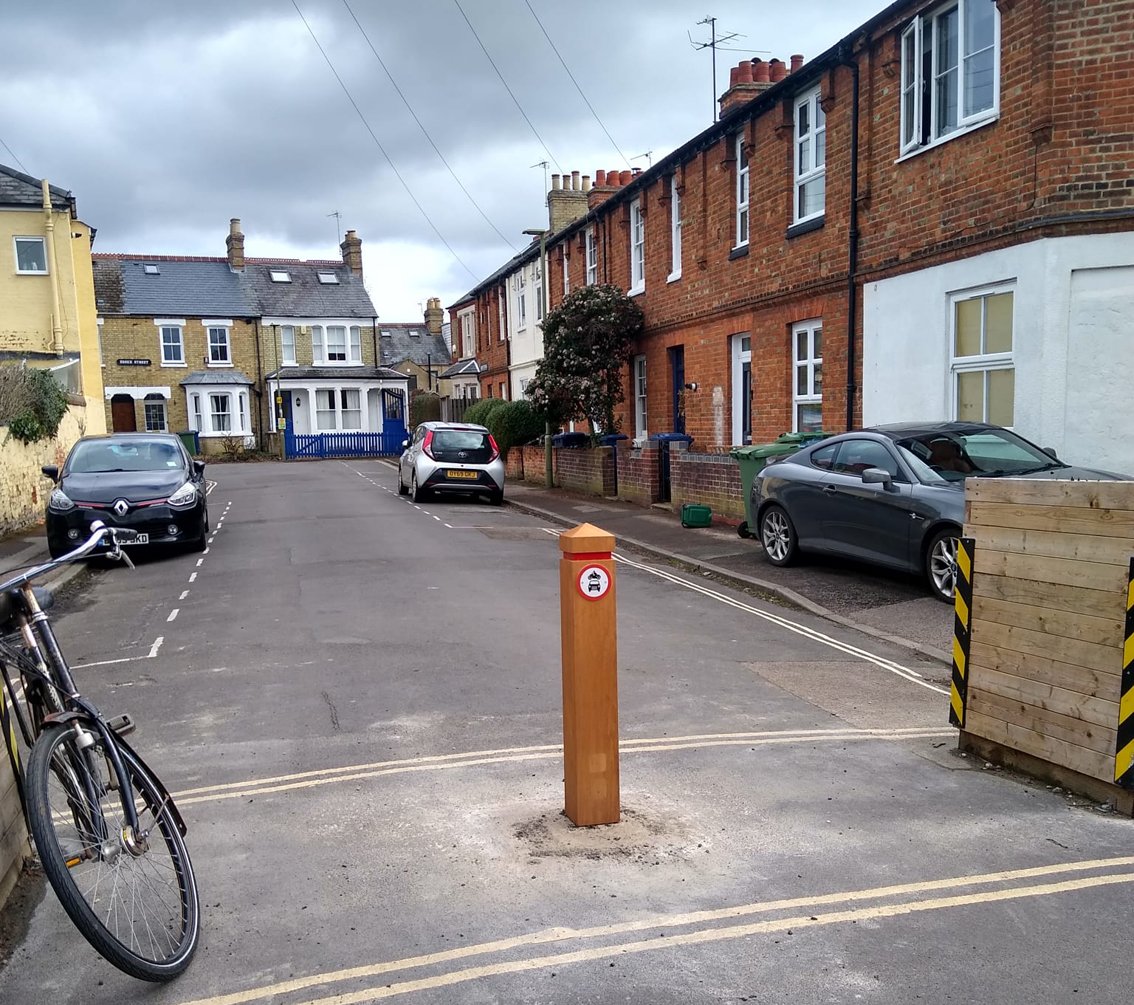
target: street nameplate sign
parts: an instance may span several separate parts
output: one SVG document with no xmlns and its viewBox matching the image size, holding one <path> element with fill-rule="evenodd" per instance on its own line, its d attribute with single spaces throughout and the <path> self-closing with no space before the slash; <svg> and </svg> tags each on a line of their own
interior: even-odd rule
<svg viewBox="0 0 1134 1005">
<path fill-rule="evenodd" d="M 120 358 L 116 360 L 116 364 L 120 366 L 150 366 L 152 360 L 144 358 Z"/>
</svg>

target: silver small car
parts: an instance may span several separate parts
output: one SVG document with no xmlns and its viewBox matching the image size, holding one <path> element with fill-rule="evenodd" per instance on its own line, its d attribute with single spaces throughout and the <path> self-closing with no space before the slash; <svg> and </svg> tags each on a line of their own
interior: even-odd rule
<svg viewBox="0 0 1134 1005">
<path fill-rule="evenodd" d="M 398 494 L 410 494 L 415 502 L 420 502 L 432 492 L 475 493 L 487 494 L 492 505 L 501 505 L 504 497 L 505 465 L 493 436 L 484 426 L 469 424 L 428 421 L 417 426 L 411 438 L 403 443 L 403 452 L 399 461 Z"/>
</svg>

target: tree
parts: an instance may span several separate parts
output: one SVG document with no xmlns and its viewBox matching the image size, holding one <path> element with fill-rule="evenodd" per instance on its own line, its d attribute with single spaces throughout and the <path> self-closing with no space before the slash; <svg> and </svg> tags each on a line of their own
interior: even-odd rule
<svg viewBox="0 0 1134 1005">
<path fill-rule="evenodd" d="M 615 410 L 624 399 L 623 376 L 634 343 L 644 328 L 644 317 L 640 307 L 613 284 L 583 286 L 568 294 L 558 306 L 547 313 L 543 323 L 544 355 L 526 392 L 534 407 L 558 422 L 586 419 L 596 428 L 608 433 L 617 431 Z"/>
</svg>

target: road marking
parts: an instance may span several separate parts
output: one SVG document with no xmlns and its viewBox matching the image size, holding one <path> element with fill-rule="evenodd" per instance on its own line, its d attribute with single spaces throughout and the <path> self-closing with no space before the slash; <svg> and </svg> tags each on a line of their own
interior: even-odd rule
<svg viewBox="0 0 1134 1005">
<path fill-rule="evenodd" d="M 184 590 L 178 599 L 182 601 L 187 598 L 190 592 L 189 590 Z"/>
<path fill-rule="evenodd" d="M 197 576 L 197 572 L 191 572 L 188 582 L 192 583 L 196 580 Z"/>
<path fill-rule="evenodd" d="M 1134 865 L 1131 857 L 1074 862 L 763 902 L 757 902 L 720 909 L 656 916 L 581 929 L 558 927 L 400 959 L 329 971 L 227 994 L 190 1001 L 183 1005 L 240 1005 L 321 986 L 368 978 L 486 955 L 499 955 L 531 947 L 655 931 L 651 937 L 518 960 L 506 960 L 328 997 L 308 1000 L 294 1005 L 347 1005 L 496 976 L 684 945 L 697 945 L 835 924 L 893 918 L 931 911 L 995 903 L 1134 882 L 1134 873 L 1120 872 L 1034 884 L 1021 881 Z M 673 929 L 787 911 L 801 912 L 787 917 L 678 932 Z M 917 895 L 995 885 L 1001 888 L 919 899 Z M 822 915 L 818 910 L 830 904 L 844 909 Z M 898 902 L 852 905 L 892 898 L 907 898 Z"/>
<path fill-rule="evenodd" d="M 157 655 L 164 641 L 164 636 L 158 636 L 152 646 L 148 654 L 147 658 L 155 658 Z"/>
<path fill-rule="evenodd" d="M 196 565 L 198 568 L 202 565 L 204 560 L 203 558 L 199 558 L 196 563 Z"/>
<path fill-rule="evenodd" d="M 179 608 L 174 608 L 171 612 L 167 618 L 167 622 L 171 622 L 175 620 L 179 612 Z"/>
<path fill-rule="evenodd" d="M 462 752 L 356 764 L 187 789 L 176 794 L 177 803 L 183 805 L 302 789 L 387 775 L 474 767 L 484 765 L 561 758 L 562 744 L 543 745 Z M 764 731 L 631 739 L 620 741 L 620 750 L 626 754 L 661 752 L 731 746 L 772 746 L 813 742 L 856 742 L 870 740 L 948 739 L 956 735 L 951 727 L 902 727 L 891 729 L 864 729 L 850 728 Z"/>
<path fill-rule="evenodd" d="M 95 667 L 119 664 L 147 659 L 155 658 L 164 640 L 164 636 L 158 636 L 147 654 L 143 655 L 100 661 L 96 661 L 80 664 L 70 665 L 70 670 L 80 670 Z"/>
<path fill-rule="evenodd" d="M 913 683 L 943 695 L 949 695 L 949 690 L 926 681 L 917 671 L 853 645 L 841 641 L 802 624 L 733 599 L 725 595 L 666 571 L 636 562 L 616 553 L 615 561 L 663 579 L 737 609 L 747 612 L 794 633 L 870 663 Z"/>
</svg>

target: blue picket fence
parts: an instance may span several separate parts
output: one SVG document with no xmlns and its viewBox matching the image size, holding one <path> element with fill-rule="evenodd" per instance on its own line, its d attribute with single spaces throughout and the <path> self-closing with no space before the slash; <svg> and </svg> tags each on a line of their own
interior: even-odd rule
<svg viewBox="0 0 1134 1005">
<path fill-rule="evenodd" d="M 353 432 L 306 434 L 293 434 L 289 432 L 285 439 L 287 457 L 296 459 L 396 456 L 401 454 L 401 445 L 406 435 L 405 427 L 401 426 L 376 433 L 370 432 Z"/>
</svg>

